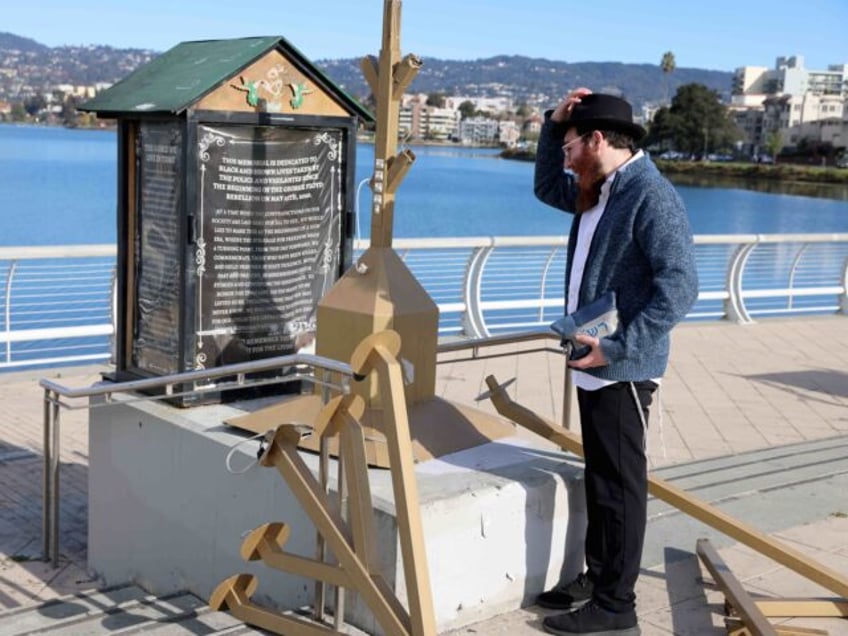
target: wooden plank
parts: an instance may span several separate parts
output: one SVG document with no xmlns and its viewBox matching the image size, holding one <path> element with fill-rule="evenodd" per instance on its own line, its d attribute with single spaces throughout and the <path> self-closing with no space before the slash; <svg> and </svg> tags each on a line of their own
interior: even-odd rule
<svg viewBox="0 0 848 636">
<path fill-rule="evenodd" d="M 819 635 L 828 636 L 829 632 L 823 629 L 809 628 L 790 626 L 775 626 L 775 631 L 778 636 L 798 636 Z M 752 636 L 750 631 L 739 619 L 731 618 L 726 620 L 727 636 Z"/>
<path fill-rule="evenodd" d="M 650 494 L 674 506 L 683 512 L 716 529 L 827 589 L 843 597 L 848 597 L 848 579 L 836 571 L 817 562 L 798 551 L 738 520 L 661 479 L 649 474 L 648 485 Z M 556 425 L 510 399 L 491 374 L 486 379 L 492 402 L 498 412 L 505 417 L 580 457 L 584 456 L 581 440 L 579 436 Z"/>
<path fill-rule="evenodd" d="M 312 559 L 284 552 L 283 548 L 291 533 L 290 528 L 287 524 L 277 522 L 263 524 L 248 534 L 243 541 L 239 554 L 247 561 L 261 560 L 264 564 L 275 569 L 298 574 L 324 582 L 339 586 L 351 586 L 350 579 L 339 566 L 326 563 L 318 559 Z"/>
<path fill-rule="evenodd" d="M 354 549 L 367 571 L 372 575 L 380 571 L 380 563 L 376 542 L 377 533 L 374 521 L 373 504 L 368 477 L 368 464 L 366 455 L 364 431 L 357 421 L 345 413 L 338 416 L 345 419 L 340 433 L 343 458 L 345 479 L 349 492 L 348 499 L 348 512 L 349 524 L 352 530 Z"/>
<path fill-rule="evenodd" d="M 258 606 L 249 601 L 238 604 L 236 607 L 230 607 L 231 613 L 248 624 L 257 626 L 274 633 L 289 636 L 343 636 L 343 633 L 319 624 L 307 622 L 305 620 L 281 614 Z"/>
<path fill-rule="evenodd" d="M 353 587 L 361 596 L 386 632 L 400 636 L 411 634 L 408 616 L 396 614 L 396 606 L 388 601 L 375 585 L 369 573 L 352 548 L 353 542 L 347 527 L 337 508 L 329 498 L 298 453 L 296 445 L 300 435 L 293 426 L 284 425 L 279 427 L 272 443 L 260 462 L 264 466 L 275 465 L 304 510 L 324 537 L 327 544 L 353 583 Z"/>
<path fill-rule="evenodd" d="M 375 350 L 382 362 L 377 365 L 381 389 L 390 402 L 385 409 L 387 446 L 389 453 L 397 522 L 400 540 L 413 636 L 436 636 L 436 622 L 421 518 L 409 424 L 404 396 L 404 387 L 400 364 L 384 347 L 378 346 Z"/>
<path fill-rule="evenodd" d="M 828 599 L 799 599 L 781 598 L 779 599 L 757 599 L 755 602 L 764 615 L 770 617 L 825 617 L 848 618 L 848 600 L 836 598 Z"/>
<path fill-rule="evenodd" d="M 741 584 L 723 561 L 707 539 L 698 539 L 696 551 L 718 586 L 728 599 L 739 614 L 744 625 L 752 636 L 775 636 L 777 632 L 758 608 Z"/>
<path fill-rule="evenodd" d="M 371 223 L 371 247 L 391 247 L 392 242 L 395 195 L 395 187 L 384 187 L 385 176 L 389 163 L 396 155 L 400 106 L 399 99 L 395 97 L 394 92 L 398 77 L 396 75 L 400 66 L 400 30 L 401 0 L 384 0 L 382 46 L 376 71 L 376 75 L 377 125 L 375 139 L 375 170 L 371 188 L 382 197 L 378 201 L 376 197 L 372 208 Z M 404 76 L 401 81 L 410 82 L 417 69 L 404 68 Z M 367 62 L 363 61 L 367 80 L 371 83 L 374 79 L 365 65 L 370 64 L 373 68 L 373 60 Z"/>
</svg>

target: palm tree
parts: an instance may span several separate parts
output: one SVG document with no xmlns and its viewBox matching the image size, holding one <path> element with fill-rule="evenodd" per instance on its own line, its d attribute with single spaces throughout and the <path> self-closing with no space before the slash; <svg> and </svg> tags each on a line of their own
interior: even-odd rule
<svg viewBox="0 0 848 636">
<path fill-rule="evenodd" d="M 674 71 L 676 67 L 675 57 L 672 51 L 668 51 L 663 54 L 660 65 L 664 77 L 665 95 L 665 103 L 669 104 L 669 81 L 668 77 L 670 73 Z"/>
</svg>

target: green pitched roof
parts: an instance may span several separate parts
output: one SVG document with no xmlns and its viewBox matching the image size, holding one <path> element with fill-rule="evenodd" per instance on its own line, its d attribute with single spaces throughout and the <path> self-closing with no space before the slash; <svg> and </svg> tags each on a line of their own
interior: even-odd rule
<svg viewBox="0 0 848 636">
<path fill-rule="evenodd" d="M 273 48 L 278 47 L 309 77 L 330 94 L 335 95 L 349 111 L 367 121 L 373 121 L 374 116 L 335 84 L 295 48 L 280 36 L 183 42 L 159 56 L 82 105 L 79 109 L 107 116 L 125 115 L 135 113 L 178 114 L 229 78 L 235 75 Z"/>
</svg>

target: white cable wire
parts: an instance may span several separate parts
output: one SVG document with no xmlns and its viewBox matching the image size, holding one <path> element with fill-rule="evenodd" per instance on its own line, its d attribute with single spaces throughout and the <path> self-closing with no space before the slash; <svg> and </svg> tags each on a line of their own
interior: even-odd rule
<svg viewBox="0 0 848 636">
<path fill-rule="evenodd" d="M 663 458 L 667 460 L 667 451 L 664 437 L 663 420 L 662 397 L 661 384 L 657 390 L 657 401 L 658 423 L 659 432 Z"/>
<path fill-rule="evenodd" d="M 226 456 L 225 463 L 226 468 L 231 474 L 238 475 L 244 474 L 254 467 L 259 461 L 258 456 L 254 459 L 244 468 L 238 471 L 233 470 L 231 464 L 231 458 L 237 449 L 246 443 L 260 438 L 264 438 L 267 433 L 260 433 L 245 439 L 241 440 L 232 446 Z"/>
<path fill-rule="evenodd" d="M 647 457 L 648 453 L 648 428 L 647 421 L 644 415 L 643 409 L 640 401 L 638 395 L 634 382 L 629 382 L 629 384 L 634 401 L 643 429 L 643 450 Z"/>
<path fill-rule="evenodd" d="M 643 412 L 641 404 L 638 398 L 638 393 L 633 382 L 630 382 L 631 391 L 643 428 L 643 449 L 648 456 L 648 424 Z M 667 460 L 667 451 L 664 438 L 662 405 L 661 396 L 661 383 L 656 390 L 657 399 L 658 425 L 663 458 Z"/>
</svg>

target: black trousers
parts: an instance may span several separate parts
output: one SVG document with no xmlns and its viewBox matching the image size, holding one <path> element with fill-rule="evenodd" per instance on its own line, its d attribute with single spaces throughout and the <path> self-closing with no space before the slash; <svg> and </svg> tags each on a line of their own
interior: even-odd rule
<svg viewBox="0 0 848 636">
<path fill-rule="evenodd" d="M 585 547 L 588 576 L 594 586 L 593 598 L 603 607 L 612 611 L 621 612 L 633 609 L 635 604 L 634 588 L 639 573 L 647 517 L 647 462 L 644 446 L 645 436 L 630 384 L 621 382 L 593 391 L 577 390 L 585 457 L 585 481 L 588 523 Z M 656 384 L 650 381 L 634 382 L 646 422 Z"/>
</svg>

